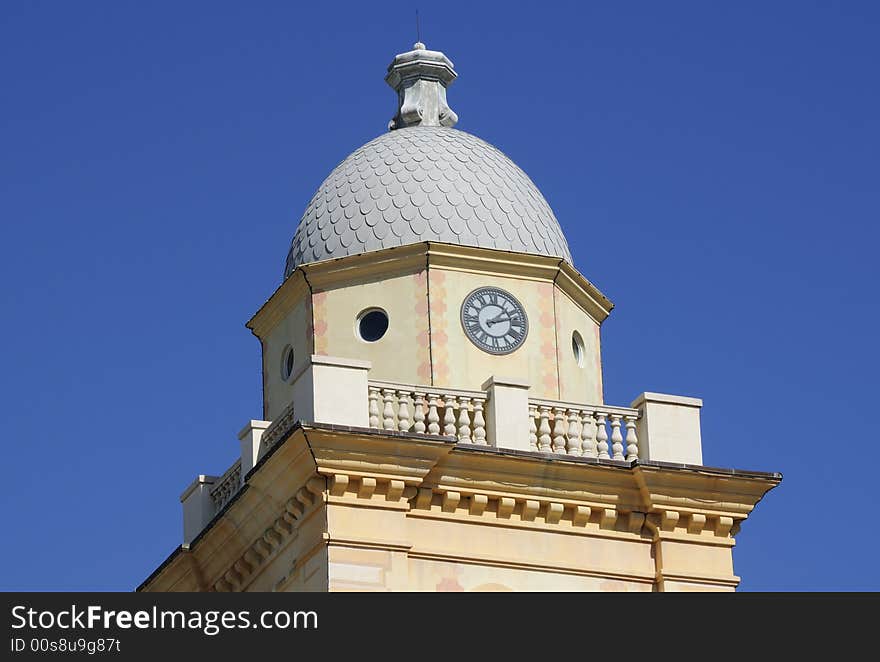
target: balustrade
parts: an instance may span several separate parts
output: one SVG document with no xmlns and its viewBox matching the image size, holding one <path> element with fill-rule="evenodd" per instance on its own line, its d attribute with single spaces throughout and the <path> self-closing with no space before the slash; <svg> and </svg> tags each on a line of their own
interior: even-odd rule
<svg viewBox="0 0 880 662">
<path fill-rule="evenodd" d="M 215 484 L 210 493 L 213 504 L 214 504 L 215 512 L 219 512 L 239 490 L 241 486 L 241 460 L 239 459 L 231 466 Z"/>
<path fill-rule="evenodd" d="M 638 459 L 638 440 L 636 434 L 636 421 L 639 415 L 638 410 L 604 405 L 582 405 L 530 398 L 528 406 L 529 449 L 538 452 L 616 460 L 629 462 Z M 369 419 L 371 428 L 422 434 L 453 436 L 460 442 L 487 445 L 486 414 L 487 394 L 479 391 L 466 391 L 404 385 L 378 381 L 369 381 Z"/>
<path fill-rule="evenodd" d="M 636 433 L 636 421 L 639 415 L 638 410 L 604 405 L 580 405 L 530 398 L 529 403 L 529 448 L 540 452 L 607 459 L 631 462 L 638 459 L 638 441 Z"/>
<path fill-rule="evenodd" d="M 457 390 L 405 385 L 379 381 L 368 381 L 368 418 L 370 428 L 414 434 L 444 435 L 456 438 L 461 443 L 487 446 L 487 407 L 490 403 L 486 392 Z M 639 451 L 636 424 L 640 410 L 602 405 L 582 405 L 533 398 L 528 400 L 528 449 L 537 452 L 631 462 L 638 459 Z M 240 490 L 242 482 L 242 463 L 239 459 L 216 482 L 210 492 L 214 513 L 219 512 Z M 295 423 L 294 408 L 292 403 L 266 429 L 260 441 L 264 452 L 280 441 Z"/>
<path fill-rule="evenodd" d="M 461 442 L 487 446 L 485 412 L 487 397 L 484 392 L 443 389 L 403 385 L 370 380 L 368 390 L 369 423 L 372 428 L 422 434 L 454 436 Z"/>
</svg>

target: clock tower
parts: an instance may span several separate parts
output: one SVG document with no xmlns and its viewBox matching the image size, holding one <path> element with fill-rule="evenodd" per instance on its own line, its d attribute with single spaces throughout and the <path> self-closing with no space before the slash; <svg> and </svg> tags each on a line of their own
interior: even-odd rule
<svg viewBox="0 0 880 662">
<path fill-rule="evenodd" d="M 780 474 L 709 468 L 702 461 L 698 398 L 643 392 L 627 406 L 606 404 L 603 397 L 600 328 L 613 306 L 577 268 L 553 211 L 529 177 L 497 148 L 459 129 L 445 94 L 456 77 L 451 60 L 419 43 L 390 63 L 385 81 L 396 91 L 397 109 L 388 131 L 353 152 L 329 174 L 306 207 L 289 247 L 282 283 L 247 324 L 262 346 L 263 412 L 239 432 L 241 457 L 221 476 L 199 475 L 183 493 L 183 544 L 141 585 L 140 590 L 292 591 L 301 590 L 733 590 L 738 583 L 731 559 L 735 533 L 762 496 L 782 479 Z"/>
</svg>

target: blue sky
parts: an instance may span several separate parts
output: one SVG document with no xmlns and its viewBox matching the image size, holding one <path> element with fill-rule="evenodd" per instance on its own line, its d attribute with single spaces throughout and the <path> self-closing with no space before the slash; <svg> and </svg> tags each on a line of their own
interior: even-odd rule
<svg viewBox="0 0 880 662">
<path fill-rule="evenodd" d="M 414 12 L 399 3 L 29 2 L 0 6 L 0 302 L 0 394 L 4 432 L 0 590 L 132 590 L 172 551 L 181 538 L 179 494 L 197 473 L 221 473 L 233 460 L 242 423 L 260 415 L 260 345 L 243 324 L 279 284 L 290 238 L 313 191 L 338 161 L 383 130 L 394 111 L 394 93 L 382 82 L 386 65 L 415 41 Z M 742 527 L 733 559 L 744 590 L 880 590 L 873 464 L 877 400 L 880 174 L 879 4 L 807 2 L 431 3 L 420 7 L 423 42 L 448 54 L 460 75 L 448 94 L 461 128 L 497 145 L 525 170 L 545 194 L 567 235 L 577 268 L 617 304 L 602 335 L 606 401 L 624 405 L 646 390 L 702 397 L 703 457 L 707 465 L 782 472 L 785 478 Z"/>
</svg>

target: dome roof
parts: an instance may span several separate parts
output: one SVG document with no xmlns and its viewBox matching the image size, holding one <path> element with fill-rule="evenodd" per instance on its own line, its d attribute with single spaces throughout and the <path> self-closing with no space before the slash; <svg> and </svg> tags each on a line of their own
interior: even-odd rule
<svg viewBox="0 0 880 662">
<path fill-rule="evenodd" d="M 413 126 L 388 132 L 355 151 L 330 173 L 307 207 L 291 243 L 284 274 L 285 278 L 300 264 L 408 244 L 431 241 L 556 256 L 572 261 L 566 240 L 549 205 L 529 177 L 497 148 L 466 132 L 440 126 Z"/>
<path fill-rule="evenodd" d="M 429 50 L 420 41 L 408 52 L 396 55 L 384 80 L 397 92 L 399 109 L 387 127 L 391 130 L 356 150 L 331 172 L 307 206 L 291 243 L 285 267 L 285 279 L 301 264 L 403 245 L 431 241 L 556 256 L 572 263 L 568 246 L 551 208 L 528 176 L 499 150 L 470 134 L 452 128 L 459 118 L 448 105 L 446 91 L 457 77 L 451 61 L 442 52 Z"/>
</svg>

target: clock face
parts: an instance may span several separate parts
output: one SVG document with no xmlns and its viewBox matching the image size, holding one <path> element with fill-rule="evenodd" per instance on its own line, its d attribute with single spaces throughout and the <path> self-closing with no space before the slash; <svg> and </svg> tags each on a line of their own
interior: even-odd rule
<svg viewBox="0 0 880 662">
<path fill-rule="evenodd" d="M 467 337 L 477 346 L 488 353 L 500 355 L 513 352 L 523 344 L 528 333 L 528 320 L 524 309 L 517 299 L 507 292 L 496 287 L 483 287 L 475 290 L 466 297 L 461 307 L 461 322 Z"/>
</svg>

